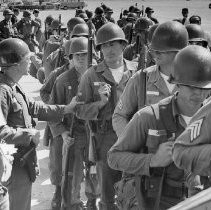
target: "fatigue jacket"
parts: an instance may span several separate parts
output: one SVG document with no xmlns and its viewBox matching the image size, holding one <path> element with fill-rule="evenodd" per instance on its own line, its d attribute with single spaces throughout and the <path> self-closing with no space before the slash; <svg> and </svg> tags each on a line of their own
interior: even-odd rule
<svg viewBox="0 0 211 210">
<path fill-rule="evenodd" d="M 5 19 L 1 21 L 0 24 L 0 40 L 1 40 L 13 37 L 14 36 L 16 31 L 15 30 L 12 25 L 11 21 L 6 21 Z"/>
<path fill-rule="evenodd" d="M 79 99 L 86 103 L 77 107 L 77 116 L 82 119 L 87 120 L 92 120 L 96 123 L 102 125 L 101 123 L 105 123 L 105 120 L 111 124 L 111 120 L 114 109 L 117 102 L 125 87 L 125 86 L 129 79 L 135 72 L 137 68 L 137 64 L 126 60 L 124 60 L 124 73 L 122 78 L 119 84 L 116 83 L 113 77 L 111 72 L 108 67 L 104 61 L 99 64 L 88 69 L 82 77 L 79 87 Z M 103 108 L 99 109 L 100 96 L 98 90 L 99 86 L 96 83 L 99 82 L 105 82 L 111 85 L 111 95 L 107 104 Z M 112 125 L 108 129 L 113 130 Z"/>
<path fill-rule="evenodd" d="M 161 143 L 169 141 L 168 132 L 165 132 L 167 128 L 165 124 L 170 125 L 174 128 L 174 134 L 176 138 L 185 130 L 186 124 L 184 120 L 181 116 L 178 109 L 176 101 L 176 94 L 160 101 L 158 104 L 153 105 L 154 109 L 151 106 L 148 106 L 139 110 L 128 124 L 123 133 L 119 137 L 116 143 L 112 147 L 108 153 L 108 163 L 111 168 L 135 175 L 144 175 L 148 177 L 159 173 L 160 168 L 155 168 L 154 167 L 152 171 L 150 167 L 150 162 L 153 155 L 157 150 Z M 184 182 L 185 178 L 189 173 L 185 174 L 184 171 L 176 167 L 176 166 L 173 162 L 166 167 L 165 176 L 165 180 L 171 180 L 179 182 Z M 155 112 L 159 112 L 153 110 L 158 109 L 162 105 L 167 106 L 171 108 L 165 109 L 166 114 L 169 118 L 169 122 L 163 122 L 159 120 L 161 116 L 155 116 Z M 163 126 L 157 124 L 162 122 Z"/>
<path fill-rule="evenodd" d="M 9 144 L 22 145 L 27 145 L 31 142 L 31 137 L 30 128 L 32 128 L 32 117 L 38 118 L 40 120 L 56 121 L 63 117 L 64 110 L 64 106 L 56 106 L 58 105 L 51 106 L 31 100 L 27 97 L 18 85 L 10 80 L 7 76 L 0 72 L 0 141 L 5 142 Z"/>
<path fill-rule="evenodd" d="M 40 90 L 40 96 L 43 102 L 45 103 L 49 103 L 50 95 L 53 88 L 54 82 L 56 81 L 57 77 L 63 73 L 67 70 L 69 69 L 69 63 L 66 64 L 62 66 L 57 68 L 51 72 L 49 76 Z"/>
<path fill-rule="evenodd" d="M 143 97 L 141 94 L 142 91 L 140 87 L 141 82 L 140 71 L 138 71 L 128 82 L 122 95 L 121 96 L 119 101 L 114 111 L 113 117 L 112 121 L 114 130 L 116 131 L 118 137 L 121 133 L 122 133 L 126 126 L 129 121 L 132 117 L 141 107 Z M 176 87 L 172 93 L 169 92 L 169 91 L 164 80 L 161 76 L 157 66 L 156 65 L 150 67 L 145 70 L 147 73 L 147 85 L 146 90 L 147 88 L 146 96 L 147 96 L 146 100 L 147 104 L 153 104 L 171 95 L 175 92 L 177 88 Z"/>
<path fill-rule="evenodd" d="M 64 104 L 69 104 L 73 97 L 77 95 L 78 88 L 79 82 L 79 77 L 77 72 L 75 68 L 73 67 L 72 69 L 65 72 L 59 76 L 56 80 L 52 90 L 49 102 L 51 104 L 61 104 L 66 105 Z M 67 116 L 66 114 L 62 121 L 53 122 L 49 123 L 53 137 L 56 137 L 60 135 L 65 131 L 69 131 L 72 119 L 73 119 L 72 114 L 68 114 Z M 85 128 L 85 124 L 83 120 L 77 119 L 75 116 L 73 128 L 73 133 L 82 135 L 86 132 Z"/>
<path fill-rule="evenodd" d="M 180 168 L 185 169 L 191 171 L 196 174 L 203 176 L 211 176 L 211 131 L 210 127 L 211 123 L 211 101 L 210 101 L 200 109 L 192 118 L 189 124 L 185 130 L 176 140 L 173 151 L 173 158 L 176 165 Z"/>
<path fill-rule="evenodd" d="M 32 28 L 35 27 L 40 27 L 40 23 L 33 20 L 32 20 L 28 22 L 25 21 L 25 19 L 21 19 L 20 21 L 15 24 L 16 27 L 18 31 L 22 36 L 23 34 L 23 38 L 26 39 L 32 38 L 30 37 L 32 34 Z"/>
</svg>

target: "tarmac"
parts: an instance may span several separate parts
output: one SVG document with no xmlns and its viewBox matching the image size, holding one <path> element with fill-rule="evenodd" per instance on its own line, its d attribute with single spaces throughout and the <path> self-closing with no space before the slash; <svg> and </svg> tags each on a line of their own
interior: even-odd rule
<svg viewBox="0 0 211 210">
<path fill-rule="evenodd" d="M 49 171 L 48 166 L 49 158 L 49 148 L 45 146 L 43 146 L 42 139 L 46 122 L 41 121 L 37 124 L 36 128 L 40 131 L 41 135 L 40 143 L 37 149 L 39 163 L 40 169 L 40 174 L 33 185 L 32 190 L 31 210 L 51 210 L 50 206 L 51 200 L 53 196 L 54 188 L 51 184 L 49 177 Z M 39 91 L 42 86 L 37 79 L 36 79 L 29 75 L 27 75 L 22 78 L 19 83 L 22 88 L 27 95 L 37 101 L 40 101 Z M 81 196 L 83 201 L 87 200 L 84 194 L 84 186 L 82 182 L 81 191 Z"/>
</svg>

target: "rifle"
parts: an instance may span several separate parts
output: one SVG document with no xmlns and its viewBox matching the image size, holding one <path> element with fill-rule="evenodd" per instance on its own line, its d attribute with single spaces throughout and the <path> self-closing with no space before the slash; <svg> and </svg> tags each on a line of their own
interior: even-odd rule
<svg viewBox="0 0 211 210">
<path fill-rule="evenodd" d="M 88 68 L 92 66 L 93 52 L 93 37 L 91 23 L 90 21 L 88 25 L 89 29 L 88 44 Z"/>
<path fill-rule="evenodd" d="M 59 22 L 58 35 L 62 34 L 61 33 L 61 14 L 59 14 Z"/>
<path fill-rule="evenodd" d="M 87 124 L 88 130 L 87 128 L 87 133 L 88 131 L 90 135 L 89 136 L 89 149 L 88 158 L 90 162 L 95 163 L 96 161 L 96 149 L 94 135 L 89 124 L 89 121 Z M 88 67 L 89 69 L 92 65 L 93 53 L 93 39 L 91 25 L 89 25 L 89 32 L 88 49 Z"/>
<path fill-rule="evenodd" d="M 144 17 L 145 16 L 144 5 L 142 5 L 142 17 Z"/>
<path fill-rule="evenodd" d="M 46 20 L 44 25 L 45 27 L 45 39 L 48 40 L 49 38 L 48 34 L 49 36 L 47 29 L 47 25 Z"/>
<path fill-rule="evenodd" d="M 121 11 L 119 19 L 122 19 L 123 13 L 122 14 L 123 8 L 121 8 Z"/>
<path fill-rule="evenodd" d="M 60 42 L 60 46 L 57 59 L 55 64 L 54 69 L 55 69 L 61 66 L 61 64 L 62 58 L 61 60 L 62 56 L 62 54 L 63 48 L 62 50 L 63 39 L 62 41 L 63 37 L 60 36 L 61 32 L 61 14 L 59 14 L 59 22 L 58 35 L 59 35 L 61 39 Z"/>
<path fill-rule="evenodd" d="M 70 128 L 70 135 L 72 139 L 71 140 L 72 144 L 63 144 L 63 149 L 62 153 L 63 157 L 62 164 L 62 176 L 61 191 L 62 201 L 61 206 L 61 210 L 70 210 L 72 209 L 71 205 L 72 193 L 72 186 L 73 176 L 74 160 L 75 156 L 74 155 L 74 148 L 75 150 L 74 144 L 73 131 L 73 127 L 75 119 L 75 115 L 73 113 Z"/>
<path fill-rule="evenodd" d="M 142 56 L 140 55 L 138 62 L 138 70 L 140 70 L 141 71 L 140 76 L 141 78 L 140 87 L 142 99 L 142 102 L 141 107 L 144 107 L 146 104 L 146 96 L 147 98 L 146 91 L 147 91 L 146 88 L 147 79 L 147 75 L 146 71 L 143 71 L 146 69 L 147 57 L 147 52 L 148 48 L 145 44 L 143 47 L 144 51 L 144 56 Z"/>
<path fill-rule="evenodd" d="M 134 22 L 132 22 L 132 26 L 131 26 L 129 40 L 128 41 L 130 45 L 132 42 L 133 36 L 133 32 L 134 28 L 133 30 L 134 26 Z"/>
</svg>

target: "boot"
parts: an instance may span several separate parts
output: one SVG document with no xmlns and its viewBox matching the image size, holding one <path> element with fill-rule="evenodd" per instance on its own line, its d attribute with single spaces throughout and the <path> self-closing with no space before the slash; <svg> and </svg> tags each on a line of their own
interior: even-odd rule
<svg viewBox="0 0 211 210">
<path fill-rule="evenodd" d="M 60 210 L 61 206 L 61 186 L 56 186 L 52 201 L 51 202 L 51 206 L 52 210 Z"/>
</svg>

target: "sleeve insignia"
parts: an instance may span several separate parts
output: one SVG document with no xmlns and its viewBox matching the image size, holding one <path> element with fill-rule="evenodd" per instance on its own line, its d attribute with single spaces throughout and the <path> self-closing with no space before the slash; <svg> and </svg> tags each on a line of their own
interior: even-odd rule
<svg viewBox="0 0 211 210">
<path fill-rule="evenodd" d="M 201 119 L 196 121 L 190 124 L 187 128 L 187 130 L 190 130 L 190 142 L 194 141 L 200 134 L 201 128 L 203 122 L 203 118 Z"/>
<path fill-rule="evenodd" d="M 121 111 L 123 107 L 123 105 L 122 100 L 120 98 L 118 105 L 118 107 Z"/>
</svg>

